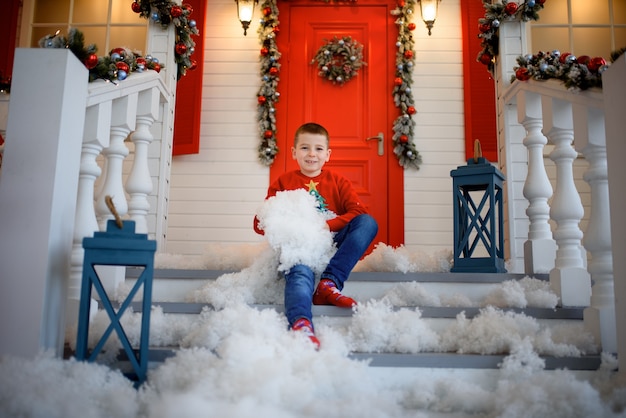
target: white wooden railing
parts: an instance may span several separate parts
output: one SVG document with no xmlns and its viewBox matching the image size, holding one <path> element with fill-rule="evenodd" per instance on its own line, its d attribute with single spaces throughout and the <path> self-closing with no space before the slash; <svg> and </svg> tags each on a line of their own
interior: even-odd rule
<svg viewBox="0 0 626 418">
<path fill-rule="evenodd" d="M 504 103 L 516 108 L 517 120 L 525 129 L 523 144 L 527 151 L 527 172 L 522 193 L 528 202 L 526 212 L 529 221 L 528 238 L 524 246 L 526 274 L 543 273 L 548 265 L 551 287 L 559 295 L 561 306 L 585 306 L 585 323 L 605 351 L 616 352 L 617 348 L 611 219 L 607 162 L 607 137 L 605 127 L 605 103 L 602 89 L 596 89 L 582 92 L 567 90 L 561 82 L 556 80 L 540 81 L 531 80 L 526 82 L 514 82 L 503 95 Z M 576 185 L 573 167 L 576 159 L 581 157 L 587 160 L 588 166 L 582 177 L 592 191 L 586 230 L 582 231 L 579 225 L 585 214 Z M 556 165 L 556 178 L 551 183 L 544 162 L 544 151 L 547 144 L 554 146 L 547 157 Z M 604 84 L 604 90 L 618 87 Z"/>
<path fill-rule="evenodd" d="M 153 178 L 149 170 L 148 147 L 154 139 L 152 127 L 161 118 L 169 118 L 172 109 L 171 94 L 161 75 L 154 71 L 136 72 L 123 81 L 115 83 L 99 80 L 89 83 L 85 67 L 68 50 L 18 49 L 8 116 L 6 156 L 0 175 L 0 213 L 4 221 L 3 235 L 0 240 L 0 274 L 4 287 L 0 295 L 0 327 L 3 331 L 0 352 L 32 356 L 42 349 L 53 349 L 62 354 L 65 326 L 77 322 L 84 253 L 82 241 L 104 227 L 107 220 L 114 217 L 105 203 L 105 196 L 110 195 L 120 216 L 136 221 L 136 233 L 148 233 L 149 198 L 153 188 Z M 44 80 L 37 72 L 40 61 L 51 67 Z M 125 273 L 113 267 L 112 274 L 123 279 Z M 172 140 L 160 137 L 160 141 Z"/>
<path fill-rule="evenodd" d="M 141 73 L 136 73 L 116 85 L 102 80 L 90 83 L 88 89 L 78 188 L 76 214 L 74 227 L 70 277 L 68 285 L 68 302 L 66 315 L 67 325 L 76 324 L 80 297 L 84 252 L 82 242 L 84 237 L 92 236 L 95 230 L 105 231 L 107 221 L 113 216 L 105 201 L 105 196 L 111 196 L 117 212 L 121 217 L 135 221 L 135 232 L 148 234 L 147 216 L 150 209 L 148 198 L 154 188 L 148 164 L 148 148 L 154 138 L 150 128 L 159 117 L 160 103 L 168 101 L 169 94 L 161 78 L 154 70 Z M 112 292 L 124 278 L 124 270 L 112 268 L 102 268 L 109 271 L 103 274 L 106 289 Z M 129 156 L 128 142 L 132 143 L 134 152 L 131 156 L 132 166 L 128 175 L 124 174 L 124 162 Z"/>
</svg>

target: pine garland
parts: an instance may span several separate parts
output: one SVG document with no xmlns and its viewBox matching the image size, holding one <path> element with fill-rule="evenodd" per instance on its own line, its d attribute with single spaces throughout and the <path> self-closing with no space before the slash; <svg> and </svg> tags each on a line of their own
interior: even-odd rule
<svg viewBox="0 0 626 418">
<path fill-rule="evenodd" d="M 64 48 L 68 49 L 86 66 L 89 71 L 89 82 L 99 79 L 103 79 L 114 83 L 124 80 L 133 72 L 141 72 L 146 69 L 153 70 L 160 72 L 162 67 L 158 60 L 149 55 L 144 57 L 125 48 L 116 48 L 111 51 L 110 55 L 99 57 L 96 54 L 97 48 L 95 44 L 84 45 L 84 36 L 82 32 L 75 28 L 71 28 L 67 37 L 59 34 L 59 31 L 53 35 L 47 35 L 39 40 L 39 46 L 43 48 Z"/>
<path fill-rule="evenodd" d="M 561 80 L 567 89 L 578 91 L 602 86 L 601 75 L 608 67 L 606 60 L 601 57 L 590 57 L 585 55 L 577 57 L 569 53 L 562 53 L 557 50 L 550 52 L 539 52 L 534 55 L 519 56 L 516 61 L 518 65 L 513 68 L 515 73 L 511 78 L 511 82 L 518 80 L 523 81 L 531 79 L 539 80 L 556 79 Z M 502 21 L 510 20 L 535 21 L 539 19 L 539 11 L 544 8 L 545 0 L 525 0 L 519 4 L 515 1 L 504 0 L 500 3 L 491 4 L 490 0 L 482 0 L 485 11 L 484 17 L 479 19 L 479 27 L 482 50 L 478 53 L 477 60 L 488 67 L 489 71 L 493 73 L 495 66 L 495 60 L 499 53 L 499 27 Z M 610 53 L 612 63 L 624 52 L 625 48 Z"/>
<path fill-rule="evenodd" d="M 99 57 L 95 55 L 97 48 L 95 44 L 84 46 L 84 34 L 73 27 L 68 33 L 67 38 L 59 34 L 60 30 L 53 35 L 47 35 L 39 40 L 39 46 L 45 48 L 69 48 L 76 56 L 89 69 L 90 80 L 103 79 L 113 82 L 124 80 L 132 72 L 138 72 L 149 69 L 159 72 L 163 67 L 158 60 L 150 55 L 143 56 L 126 48 L 114 48 L 107 56 Z M 195 43 L 190 36 L 199 34 L 195 20 L 189 18 L 194 9 L 188 4 L 179 5 L 171 0 L 134 0 L 131 4 L 132 10 L 144 18 L 149 18 L 156 23 L 160 23 L 163 28 L 168 28 L 170 24 L 174 24 L 176 37 L 174 52 L 175 60 L 177 64 L 177 80 L 181 79 L 188 71 L 196 68 L 197 62 L 190 57 L 195 51 Z"/>
<path fill-rule="evenodd" d="M 504 0 L 500 3 L 491 4 L 490 0 L 483 0 L 483 5 L 485 9 L 485 13 L 484 17 L 479 19 L 479 29 L 480 33 L 478 36 L 481 40 L 482 49 L 477 56 L 477 61 L 487 66 L 489 71 L 493 73 L 495 64 L 495 59 L 499 53 L 499 26 L 502 21 L 520 19 L 523 21 L 538 20 L 539 16 L 538 12 L 544 7 L 545 0 L 525 0 L 519 4 L 515 1 Z"/>
<path fill-rule="evenodd" d="M 530 79 L 539 80 L 556 79 L 561 81 L 569 91 L 580 91 L 595 87 L 602 88 L 602 73 L 610 66 L 603 57 L 575 56 L 569 53 L 562 53 L 557 50 L 550 52 L 540 52 L 534 55 L 519 56 L 517 60 L 518 66 L 514 67 L 515 74 L 511 77 L 511 83 L 516 80 L 525 81 Z M 626 51 L 626 47 L 611 53 L 611 63 Z"/>
<path fill-rule="evenodd" d="M 257 94 L 257 114 L 259 134 L 261 139 L 258 149 L 259 160 L 266 166 L 270 166 L 279 150 L 276 143 L 276 126 L 275 103 L 279 100 L 280 94 L 277 90 L 279 79 L 280 65 L 279 61 L 281 56 L 276 43 L 276 36 L 279 32 L 279 23 L 278 19 L 279 11 L 275 0 L 264 0 L 261 5 L 263 15 L 257 32 L 262 46 L 260 52 L 260 66 L 261 84 Z"/>
<path fill-rule="evenodd" d="M 396 59 L 396 72 L 394 82 L 393 96 L 396 107 L 400 110 L 401 114 L 393 123 L 393 137 L 394 151 L 400 164 L 405 168 L 413 168 L 418 170 L 422 160 L 421 156 L 417 150 L 414 141 L 414 133 L 416 124 L 412 117 L 416 112 L 411 86 L 413 81 L 412 74 L 415 61 L 414 42 L 411 32 L 415 30 L 416 24 L 410 21 L 416 4 L 415 0 L 398 0 L 396 9 L 391 12 L 397 18 L 395 22 L 398 28 Z"/>
<path fill-rule="evenodd" d="M 185 75 L 187 70 L 192 70 L 196 68 L 197 62 L 191 59 L 191 55 L 195 52 L 195 43 L 191 37 L 193 35 L 199 35 L 196 21 L 189 18 L 193 11 L 192 7 L 188 4 L 179 5 L 171 0 L 135 0 L 132 4 L 132 10 L 139 14 L 141 17 L 150 19 L 156 23 L 160 23 L 163 28 L 168 28 L 170 24 L 174 25 L 176 34 L 175 51 L 175 60 L 177 64 L 177 81 Z"/>
</svg>

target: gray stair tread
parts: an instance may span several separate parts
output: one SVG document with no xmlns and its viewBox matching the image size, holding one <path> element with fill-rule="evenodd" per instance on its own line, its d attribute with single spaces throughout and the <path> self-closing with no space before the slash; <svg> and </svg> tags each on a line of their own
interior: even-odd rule
<svg viewBox="0 0 626 418">
<path fill-rule="evenodd" d="M 447 353 L 439 353 L 427 352 L 410 354 L 400 353 L 361 353 L 351 352 L 348 357 L 355 360 L 368 361 L 369 367 L 382 367 L 403 368 L 407 367 L 420 368 L 480 369 L 497 369 L 507 355 L 503 354 L 494 355 Z M 540 356 L 545 362 L 545 370 L 567 369 L 572 370 L 596 370 L 600 367 L 601 359 L 599 355 L 588 355 L 579 357 L 566 357 Z M 171 347 L 156 347 L 149 350 L 149 362 L 160 363 L 171 357 L 175 356 L 179 348 Z M 127 355 L 123 349 L 117 357 L 120 362 L 128 361 Z"/>
<path fill-rule="evenodd" d="M 507 355 L 490 355 L 447 353 L 425 353 L 409 354 L 387 353 L 351 353 L 350 358 L 362 360 L 370 360 L 370 367 L 415 367 L 469 369 L 497 369 Z M 602 362 L 599 356 L 563 357 L 541 356 L 545 361 L 545 370 L 553 370 L 566 368 L 570 370 L 597 370 Z"/>
<path fill-rule="evenodd" d="M 519 280 L 527 276 L 525 274 L 513 273 L 463 273 L 441 272 L 414 272 L 410 273 L 392 272 L 352 272 L 349 279 L 352 281 L 373 282 L 414 282 L 457 283 L 499 283 L 509 280 Z M 171 269 L 155 269 L 153 277 L 159 279 L 215 279 L 225 274 L 232 273 L 234 271 L 226 270 L 193 270 Z M 139 268 L 126 268 L 126 278 L 137 278 L 143 269 Z M 540 274 L 532 277 L 541 280 L 548 280 L 548 274 Z"/>
<path fill-rule="evenodd" d="M 522 314 L 539 319 L 553 319 L 582 320 L 584 308 L 576 307 L 571 308 L 502 308 L 503 311 L 509 311 Z M 454 318 L 463 311 L 467 318 L 472 318 L 479 314 L 480 308 L 474 307 L 419 307 L 423 318 Z M 206 307 L 211 308 L 211 304 L 201 303 L 167 302 L 153 302 L 152 305 L 161 307 L 164 313 L 175 314 L 198 314 Z M 353 313 L 351 309 L 340 308 L 332 306 L 313 306 L 313 316 L 320 316 L 344 317 L 349 316 Z M 284 311 L 283 305 L 251 305 L 259 309 L 274 309 L 280 312 Z M 134 312 L 142 312 L 141 302 L 132 302 L 131 306 Z M 416 307 L 407 307 L 411 309 Z M 395 309 L 402 309 L 398 307 Z"/>
</svg>

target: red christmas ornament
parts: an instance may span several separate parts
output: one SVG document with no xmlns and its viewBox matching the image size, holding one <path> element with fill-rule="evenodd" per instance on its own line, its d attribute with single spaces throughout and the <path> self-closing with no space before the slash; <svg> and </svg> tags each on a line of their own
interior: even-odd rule
<svg viewBox="0 0 626 418">
<path fill-rule="evenodd" d="M 141 11 L 141 5 L 137 2 L 133 2 L 131 5 L 131 9 L 136 13 L 140 13 Z"/>
<path fill-rule="evenodd" d="M 416 29 L 416 27 L 415 23 L 411 22 L 412 23 L 409 23 L 407 27 L 408 27 L 408 29 L 412 31 Z"/>
<path fill-rule="evenodd" d="M 269 130 L 266 130 L 264 133 L 264 138 L 268 139 L 272 137 L 273 135 L 273 131 Z"/>
<path fill-rule="evenodd" d="M 188 12 L 188 14 L 191 14 L 193 11 L 193 9 L 191 5 L 187 3 L 186 3 L 182 5 L 182 8 Z"/>
<path fill-rule="evenodd" d="M 591 59 L 587 65 L 587 66 L 591 72 L 597 72 L 602 66 L 606 65 L 606 61 L 601 57 L 595 57 Z"/>
<path fill-rule="evenodd" d="M 413 56 L 413 51 L 409 50 L 408 50 L 404 52 L 404 57 L 407 59 L 411 59 Z"/>
<path fill-rule="evenodd" d="M 154 64 L 152 69 L 156 71 L 158 73 L 160 73 L 161 67 L 159 63 L 155 63 L 157 64 Z"/>
<path fill-rule="evenodd" d="M 185 54 L 187 51 L 187 46 L 183 43 L 182 42 L 176 44 L 175 49 L 176 54 L 181 55 Z"/>
<path fill-rule="evenodd" d="M 263 12 L 264 16 L 268 16 L 270 15 L 272 11 L 270 7 L 265 7 L 263 10 Z"/>
<path fill-rule="evenodd" d="M 139 56 L 136 60 L 136 63 L 139 65 L 144 65 L 145 67 L 146 63 L 146 60 L 144 58 L 140 57 Z"/>
<path fill-rule="evenodd" d="M 195 70 L 197 67 L 197 61 L 195 60 L 191 60 L 191 64 L 189 68 L 189 70 Z"/>
<path fill-rule="evenodd" d="M 269 70 L 270 75 L 274 75 L 272 76 L 278 75 L 279 71 L 276 67 L 273 67 L 269 69 Z"/>
<path fill-rule="evenodd" d="M 567 52 L 566 53 L 562 53 L 559 57 L 559 62 L 563 64 L 564 63 L 566 62 L 567 58 L 567 57 L 571 55 L 571 53 Z"/>
<path fill-rule="evenodd" d="M 261 47 L 260 54 L 263 56 L 267 56 L 269 52 L 268 48 L 264 47 L 262 49 Z"/>
<path fill-rule="evenodd" d="M 114 53 L 120 54 L 119 55 L 121 60 L 122 58 L 122 61 L 125 57 L 126 53 L 124 48 L 118 47 L 119 48 L 115 48 L 110 51 L 109 55 L 111 55 Z"/>
<path fill-rule="evenodd" d="M 538 0 L 536 1 L 539 5 L 543 5 L 546 1 L 547 0 Z"/>
<path fill-rule="evenodd" d="M 170 11 L 170 15 L 173 17 L 180 17 L 183 13 L 182 7 L 175 5 L 171 7 Z"/>
<path fill-rule="evenodd" d="M 394 79 L 394 84 L 397 86 L 401 86 L 403 82 L 402 78 L 398 77 Z"/>
<path fill-rule="evenodd" d="M 402 143 L 407 143 L 408 141 L 408 136 L 403 134 L 399 138 L 399 142 Z"/>
<path fill-rule="evenodd" d="M 257 100 L 259 105 L 260 103 L 261 105 L 266 103 L 266 99 L 267 100 L 265 96 L 258 96 Z"/>
<path fill-rule="evenodd" d="M 411 106 L 410 105 L 407 109 L 407 113 L 410 115 L 412 115 L 416 113 L 416 111 L 415 107 Z"/>
<path fill-rule="evenodd" d="M 405 6 L 405 1 L 403 0 L 399 0 L 397 3 L 400 8 L 401 6 L 401 8 Z"/>
<path fill-rule="evenodd" d="M 129 65 L 125 62 L 123 61 L 119 61 L 115 64 L 118 70 L 120 70 L 124 71 L 128 73 L 130 68 L 129 69 Z"/>
<path fill-rule="evenodd" d="M 90 70 L 94 68 L 95 68 L 98 62 L 98 58 L 96 54 L 91 54 L 85 59 L 84 64 L 88 70 L 89 69 Z"/>
<path fill-rule="evenodd" d="M 516 79 L 520 80 L 521 81 L 526 81 L 530 79 L 530 75 L 528 69 L 523 67 L 518 69 L 517 69 L 515 73 Z"/>
<path fill-rule="evenodd" d="M 582 55 L 577 58 L 577 61 L 579 64 L 586 65 L 589 63 L 590 59 L 590 57 L 586 55 Z"/>
<path fill-rule="evenodd" d="M 513 15 L 517 12 L 518 8 L 518 4 L 513 2 L 510 2 L 506 4 L 504 8 L 505 13 L 509 15 Z"/>
<path fill-rule="evenodd" d="M 489 65 L 492 61 L 492 57 L 491 55 L 487 53 L 482 53 L 479 59 L 480 63 L 484 64 L 485 65 Z"/>
<path fill-rule="evenodd" d="M 491 29 L 491 25 L 488 23 L 482 23 L 484 24 L 479 24 L 479 30 L 481 33 L 485 33 L 489 31 Z"/>
<path fill-rule="evenodd" d="M 274 34 L 278 34 L 280 32 L 280 28 L 278 26 L 274 26 L 272 29 L 272 31 Z"/>
</svg>

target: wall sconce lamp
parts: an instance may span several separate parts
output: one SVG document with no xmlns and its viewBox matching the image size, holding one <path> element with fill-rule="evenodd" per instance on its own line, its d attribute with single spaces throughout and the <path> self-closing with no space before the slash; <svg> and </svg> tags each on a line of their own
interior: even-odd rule
<svg viewBox="0 0 626 418">
<path fill-rule="evenodd" d="M 252 20 L 254 9 L 256 4 L 258 4 L 258 0 L 235 0 L 237 7 L 238 18 L 240 21 L 244 30 L 244 36 L 248 35 L 247 34 L 247 30 L 249 27 Z"/>
<path fill-rule="evenodd" d="M 437 17 L 438 7 L 438 3 L 442 0 L 417 0 L 420 4 L 420 10 L 422 18 L 428 30 L 429 37 L 435 21 Z"/>
</svg>

